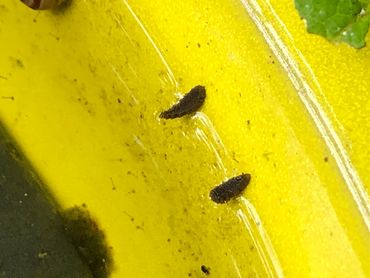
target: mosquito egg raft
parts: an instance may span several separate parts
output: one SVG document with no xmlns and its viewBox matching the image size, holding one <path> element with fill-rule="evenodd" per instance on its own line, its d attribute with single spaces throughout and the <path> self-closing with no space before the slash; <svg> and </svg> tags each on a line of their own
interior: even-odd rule
<svg viewBox="0 0 370 278">
<path fill-rule="evenodd" d="M 57 6 L 63 2 L 65 0 L 21 0 L 21 2 L 22 2 L 29 7 L 35 10 L 44 10 L 53 8 Z"/>
<path fill-rule="evenodd" d="M 204 86 L 202 86 L 198 85 L 192 89 L 177 103 L 167 110 L 161 113 L 159 117 L 166 119 L 172 119 L 181 117 L 195 112 L 199 110 L 203 104 L 205 100 L 206 96 L 206 90 Z"/>
<path fill-rule="evenodd" d="M 217 186 L 210 191 L 210 199 L 216 203 L 223 203 L 227 202 L 231 199 L 238 196 L 242 193 L 249 183 L 251 178 L 251 174 L 242 174 L 240 175 L 232 178 L 228 180 Z"/>
</svg>

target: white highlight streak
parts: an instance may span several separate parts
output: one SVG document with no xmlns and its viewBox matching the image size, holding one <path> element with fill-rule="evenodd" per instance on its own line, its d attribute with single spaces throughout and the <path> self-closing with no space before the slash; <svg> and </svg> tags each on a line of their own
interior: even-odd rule
<svg viewBox="0 0 370 278">
<path fill-rule="evenodd" d="M 236 260 L 234 256 L 230 257 L 232 258 L 233 265 L 236 272 L 239 278 L 243 278 L 241 274 L 240 270 L 237 264 Z"/>
<path fill-rule="evenodd" d="M 224 155 L 228 155 L 227 149 L 225 147 L 220 137 L 215 128 L 210 120 L 207 115 L 202 112 L 197 112 L 194 117 L 195 118 L 199 120 L 210 132 L 214 140 L 217 144 L 223 151 L 226 154 Z"/>
<path fill-rule="evenodd" d="M 256 0 L 240 0 L 251 18 L 263 35 L 267 43 L 287 73 L 301 100 L 310 114 L 333 156 L 352 196 L 362 216 L 363 220 L 367 227 L 370 231 L 370 204 L 369 197 L 357 173 L 352 164 L 348 155 L 332 125 L 328 117 L 317 100 L 314 92 L 307 82 L 297 63 L 294 59 L 292 55 L 285 46 L 282 40 L 273 27 L 261 12 L 261 8 Z M 277 17 L 271 6 L 267 4 L 273 15 Z"/>
<path fill-rule="evenodd" d="M 119 26 L 128 39 L 131 45 L 135 47 L 135 45 L 131 38 L 130 37 L 128 33 L 122 24 L 120 19 L 115 15 L 113 15 L 114 18 L 116 22 Z"/>
<path fill-rule="evenodd" d="M 248 200 L 243 197 L 239 197 L 246 210 L 246 214 L 242 209 L 238 209 L 237 214 L 239 218 L 244 224 L 247 229 L 252 240 L 262 261 L 264 267 L 269 277 L 284 277 L 282 269 L 279 261 L 275 251 L 271 242 L 266 232 L 263 227 L 261 220 L 258 215 L 256 210 L 253 206 Z"/>
<path fill-rule="evenodd" d="M 169 65 L 163 55 L 160 49 L 154 41 L 145 27 L 136 14 L 132 9 L 127 0 L 122 0 L 133 17 L 138 24 L 153 47 L 166 68 L 169 78 L 173 85 L 177 88 L 178 84 L 172 71 Z"/>
<path fill-rule="evenodd" d="M 205 133 L 204 131 L 199 128 L 196 128 L 195 133 L 198 139 L 202 141 L 215 156 L 219 168 L 223 170 L 226 177 L 226 169 L 224 165 L 220 155 L 218 151 L 215 147 L 213 143 L 211 142 L 210 141 L 208 137 Z"/>
<path fill-rule="evenodd" d="M 134 100 L 135 104 L 139 104 L 139 102 L 135 95 L 134 95 L 132 91 L 128 86 L 126 82 L 122 77 L 121 75 L 117 70 L 111 63 L 110 66 L 113 71 L 117 77 L 118 79 L 124 86 L 129 93 L 133 100 Z"/>
</svg>

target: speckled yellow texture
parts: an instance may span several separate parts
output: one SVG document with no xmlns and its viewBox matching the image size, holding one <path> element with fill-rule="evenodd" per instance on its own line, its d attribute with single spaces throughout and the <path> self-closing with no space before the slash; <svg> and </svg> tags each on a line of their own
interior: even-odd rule
<svg viewBox="0 0 370 278">
<path fill-rule="evenodd" d="M 350 155 L 353 164 L 355 165 L 368 192 L 370 191 L 369 159 L 370 155 L 370 148 L 368 144 L 370 140 L 370 84 L 368 77 L 370 58 L 370 48 L 368 47 L 358 50 L 351 47 L 345 44 L 333 44 L 318 36 L 314 35 L 310 35 L 305 32 L 304 22 L 299 20 L 299 16 L 295 11 L 293 5 L 286 5 L 284 1 L 270 0 L 272 7 L 276 14 L 284 23 L 291 36 L 291 40 L 286 40 L 287 44 L 292 47 L 301 52 L 312 70 L 314 76 L 320 85 L 317 89 L 317 96 L 331 117 L 332 121 L 341 137 L 342 141 Z M 369 36 L 367 36 L 367 44 L 369 45 Z"/>
<path fill-rule="evenodd" d="M 333 159 L 288 78 L 240 3 L 234 0 L 212 1 L 124 1 L 76 1 L 59 11 L 35 12 L 12 0 L 4 0 L 0 5 L 0 116 L 62 206 L 66 208 L 84 203 L 106 234 L 113 251 L 115 266 L 113 277 L 202 277 L 201 264 L 209 266 L 212 277 L 253 277 L 279 274 L 280 268 L 286 277 L 363 277 L 370 274 L 370 240 L 368 231 Z M 366 169 L 369 165 L 369 103 L 366 97 L 370 84 L 366 77 L 366 67 L 370 65 L 368 49 L 357 51 L 345 46 L 336 47 L 322 39 L 305 33 L 291 1 L 271 2 L 293 36 L 293 41 L 286 41 L 288 47 L 300 49 L 314 71 L 322 90 L 318 97 L 325 109 L 331 108 L 330 116 L 365 184 L 369 184 L 370 177 Z M 179 92 L 183 94 L 199 83 L 207 87 L 207 100 L 200 114 L 171 121 L 159 120 L 158 114 L 176 101 Z M 208 198 L 209 190 L 222 181 L 241 172 L 251 172 L 252 180 L 243 197 L 226 205 L 215 205 Z M 250 227 L 241 220 L 249 217 L 255 220 Z M 251 205 L 260 217 L 251 213 Z"/>
</svg>

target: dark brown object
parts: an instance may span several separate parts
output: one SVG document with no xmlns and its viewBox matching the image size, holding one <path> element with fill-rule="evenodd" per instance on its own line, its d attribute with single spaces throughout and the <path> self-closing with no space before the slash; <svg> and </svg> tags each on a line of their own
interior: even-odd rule
<svg viewBox="0 0 370 278">
<path fill-rule="evenodd" d="M 216 203 L 224 203 L 235 197 L 239 196 L 244 190 L 250 182 L 251 176 L 250 174 L 242 174 L 240 175 L 230 179 L 223 183 L 217 186 L 210 191 L 210 198 Z"/>
<path fill-rule="evenodd" d="M 209 268 L 204 265 L 201 266 L 201 271 L 207 275 L 211 274 L 210 273 L 210 268 Z"/>
<path fill-rule="evenodd" d="M 172 119 L 181 117 L 195 112 L 199 110 L 203 104 L 205 100 L 206 96 L 206 91 L 204 86 L 199 85 L 195 87 L 182 98 L 179 102 L 174 105 L 169 109 L 165 111 L 160 114 L 160 117 L 166 119 Z"/>
<path fill-rule="evenodd" d="M 81 258 L 89 267 L 94 278 L 108 278 L 113 268 L 113 263 L 111 251 L 111 248 L 107 246 L 105 235 L 93 218 L 92 218 L 86 207 L 80 207 L 76 206 L 66 210 L 61 213 L 63 218 L 65 234 L 68 236 L 71 242 L 75 247 Z"/>
</svg>

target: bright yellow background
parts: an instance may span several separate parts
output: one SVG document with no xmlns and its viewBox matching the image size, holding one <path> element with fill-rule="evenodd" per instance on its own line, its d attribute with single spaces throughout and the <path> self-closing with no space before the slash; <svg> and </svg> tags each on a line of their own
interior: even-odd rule
<svg viewBox="0 0 370 278">
<path fill-rule="evenodd" d="M 200 265 L 210 266 L 212 277 L 235 277 L 278 276 L 281 272 L 288 277 L 360 277 L 370 275 L 370 239 L 368 230 L 328 149 L 283 69 L 240 2 L 234 0 L 212 1 L 139 0 L 128 4 L 125 0 L 99 1 L 75 1 L 63 10 L 36 12 L 13 0 L 4 0 L 0 6 L 0 116 L 59 202 L 65 208 L 84 203 L 98 221 L 113 249 L 115 268 L 112 277 L 202 277 Z M 335 46 L 321 38 L 306 33 L 291 1 L 260 1 L 261 10 L 282 38 L 286 48 L 303 68 L 308 69 L 298 54 L 302 53 L 313 73 L 302 77 L 312 83 L 315 76 L 319 85 L 314 88 L 323 109 L 329 116 L 365 186 L 370 184 L 369 166 L 370 116 L 368 69 L 370 49 L 355 50 L 345 45 Z M 207 87 L 206 105 L 194 116 L 171 121 L 159 120 L 158 114 L 176 101 L 179 95 L 199 84 Z M 252 181 L 242 198 L 225 205 L 216 205 L 208 199 L 209 190 L 220 182 L 242 172 L 252 173 Z"/>
</svg>

